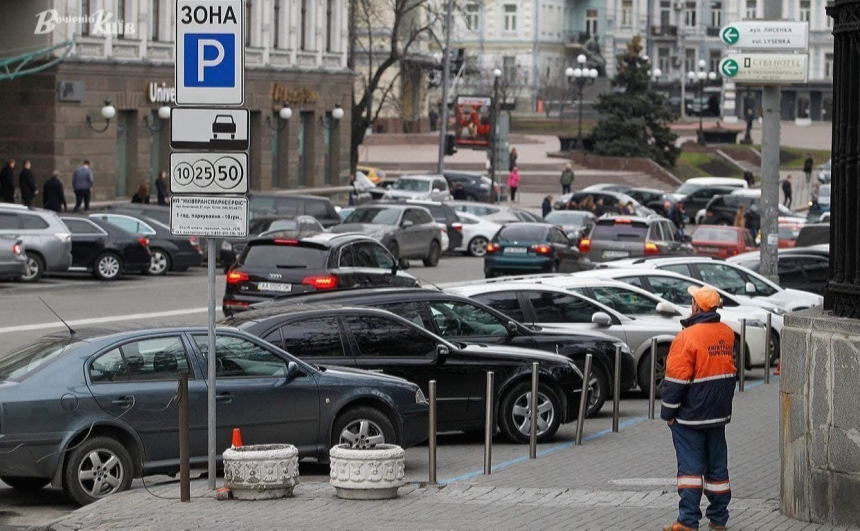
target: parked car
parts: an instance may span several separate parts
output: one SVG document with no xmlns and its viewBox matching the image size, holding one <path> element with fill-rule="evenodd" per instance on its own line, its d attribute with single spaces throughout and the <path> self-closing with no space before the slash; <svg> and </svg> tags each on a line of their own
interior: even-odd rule
<svg viewBox="0 0 860 531">
<path fill-rule="evenodd" d="M 589 257 L 591 262 L 605 262 L 635 256 L 666 255 L 687 255 L 695 252 L 692 246 L 680 237 L 674 223 L 658 215 L 648 217 L 614 216 L 606 216 L 599 219 L 588 235 L 580 240 L 579 249 L 581 253 Z"/>
<path fill-rule="evenodd" d="M 590 268 L 589 264 L 581 260 L 580 252 L 565 234 L 558 227 L 543 223 L 527 223 L 520 222 L 504 225 L 487 246 L 484 261 L 484 272 L 487 279 L 502 274 L 553 272 L 571 272 Z"/>
<path fill-rule="evenodd" d="M 170 228 L 153 219 L 140 215 L 113 213 L 90 214 L 90 218 L 107 222 L 112 224 L 127 232 L 148 238 L 151 255 L 151 264 L 146 274 L 155 275 L 164 275 L 169 271 L 185 272 L 189 267 L 199 267 L 202 263 L 202 252 L 197 237 L 173 236 L 170 232 Z"/>
<path fill-rule="evenodd" d="M 27 272 L 27 258 L 24 251 L 23 240 L 16 236 L 12 236 L 0 235 L 0 280 L 19 280 Z"/>
<path fill-rule="evenodd" d="M 409 205 L 416 205 L 427 209 L 435 221 L 443 227 L 448 237 L 449 241 L 447 246 L 443 245 L 443 252 L 452 251 L 462 246 L 463 241 L 462 224 L 457 215 L 457 213 L 447 202 L 416 200 L 406 200 L 405 203 Z"/>
<path fill-rule="evenodd" d="M 831 208 L 831 184 L 823 184 L 819 186 L 818 206 L 818 210 L 825 212 L 829 212 Z"/>
<path fill-rule="evenodd" d="M 582 189 L 581 191 L 588 192 L 615 192 L 625 194 L 634 187 L 622 184 L 614 183 L 603 183 L 599 184 L 591 185 Z"/>
<path fill-rule="evenodd" d="M 698 225 L 691 235 L 691 243 L 697 254 L 703 256 L 711 256 L 719 258 L 725 258 L 751 251 L 756 250 L 755 243 L 753 237 L 747 229 L 731 226 Z"/>
<path fill-rule="evenodd" d="M 582 206 L 586 199 L 590 196 L 595 204 L 595 209 L 591 212 L 599 217 L 608 214 L 621 214 L 621 208 L 631 202 L 637 216 L 646 216 L 655 215 L 654 211 L 641 205 L 638 201 L 627 195 L 619 192 L 603 191 L 590 192 L 588 191 L 581 191 L 573 193 L 569 196 L 561 196 L 557 209 L 566 210 L 582 210 Z"/>
<path fill-rule="evenodd" d="M 179 449 L 175 400 L 179 371 L 189 372 L 188 394 L 190 433 L 189 443 L 192 466 L 206 466 L 207 329 L 194 326 L 125 331 L 89 330 L 50 335 L 0 358 L 0 479 L 15 489 L 27 490 L 40 489 L 56 478 L 70 500 L 84 505 L 129 488 L 134 477 L 178 473 Z M 428 405 L 419 387 L 396 377 L 355 370 L 311 365 L 254 336 L 231 328 L 218 328 L 216 342 L 218 404 L 216 454 L 219 461 L 222 451 L 230 447 L 232 430 L 239 427 L 246 445 L 288 443 L 297 446 L 300 456 L 326 460 L 331 445 L 353 441 L 363 423 L 371 428 L 373 440 L 409 447 L 427 439 Z"/>
<path fill-rule="evenodd" d="M 443 175 L 403 175 L 384 194 L 383 199 L 389 199 L 393 200 L 402 199 L 408 199 L 441 201 L 451 199 L 448 183 Z"/>
<path fill-rule="evenodd" d="M 461 185 L 465 194 L 465 200 L 475 202 L 483 202 L 487 203 L 491 202 L 491 180 L 483 175 L 475 173 L 445 171 L 444 176 L 448 182 L 449 188 L 452 192 L 456 189 L 458 185 Z M 500 183 L 496 182 L 495 196 L 499 197 L 501 192 Z"/>
<path fill-rule="evenodd" d="M 271 217 L 294 218 L 300 215 L 307 215 L 315 218 L 323 227 L 328 228 L 340 224 L 341 219 L 329 198 L 310 195 L 290 195 L 268 192 L 251 192 L 249 196 L 249 215 L 251 220 L 257 217 Z"/>
<path fill-rule="evenodd" d="M 441 231 L 429 211 L 425 207 L 402 204 L 386 204 L 382 205 L 366 205 L 359 207 L 339 226 L 331 230 L 336 234 L 354 232 L 367 235 L 383 244 L 395 258 L 422 259 L 425 266 L 436 267 L 442 252 L 442 238 Z"/>
<path fill-rule="evenodd" d="M 463 212 L 484 218 L 497 223 L 503 223 L 520 221 L 520 217 L 516 215 L 511 207 L 500 205 L 494 205 L 465 201 L 452 200 L 445 202 L 459 212 Z"/>
<path fill-rule="evenodd" d="M 374 184 L 378 184 L 378 183 L 386 178 L 386 173 L 379 168 L 360 165 L 356 167 L 356 171 L 359 171 L 365 174 Z"/>
<path fill-rule="evenodd" d="M 816 245 L 829 244 L 830 234 L 830 227 L 829 223 L 808 223 L 801 228 L 796 239 L 795 244 L 796 248 L 806 247 Z"/>
<path fill-rule="evenodd" d="M 797 247 L 778 250 L 778 273 L 780 286 L 785 289 L 801 290 L 823 296 L 826 289 L 829 272 L 829 259 L 830 253 L 829 244 L 804 247 Z M 759 272 L 761 264 L 759 253 L 748 253 L 731 258 L 729 262 L 746 268 L 755 272 Z"/>
<path fill-rule="evenodd" d="M 302 238 L 323 232 L 326 230 L 313 216 L 301 215 L 294 218 L 272 217 L 258 217 L 249 222 L 248 234 L 246 238 L 226 240 L 222 241 L 220 251 L 220 262 L 226 273 L 234 263 L 237 256 L 242 252 L 249 241 L 266 232 L 273 231 L 278 231 L 282 233 L 278 237 L 289 238 Z"/>
<path fill-rule="evenodd" d="M 543 218 L 539 215 L 524 209 L 518 208 L 511 208 L 510 211 L 516 216 L 518 220 L 523 222 L 542 223 L 544 222 Z"/>
<path fill-rule="evenodd" d="M 688 179 L 676 189 L 674 193 L 682 195 L 689 196 L 693 193 L 704 187 L 714 187 L 712 186 L 729 187 L 735 189 L 748 188 L 748 184 L 744 179 L 736 177 L 697 177 Z"/>
<path fill-rule="evenodd" d="M 225 315 L 246 310 L 251 304 L 276 298 L 314 291 L 394 286 L 412 287 L 418 285 L 417 280 L 402 270 L 409 267 L 406 261 L 397 261 L 377 240 L 358 234 L 338 234 L 325 233 L 300 239 L 259 238 L 249 242 L 227 275 L 222 310 Z"/>
<path fill-rule="evenodd" d="M 558 226 L 564 232 L 574 245 L 578 246 L 582 237 L 588 235 L 597 221 L 596 216 L 590 212 L 580 211 L 571 211 L 555 210 L 548 214 L 542 221 Z"/>
<path fill-rule="evenodd" d="M 760 189 L 752 189 L 748 190 L 737 190 L 727 195 L 716 196 L 706 205 L 704 219 L 698 223 L 712 225 L 733 225 L 739 206 L 744 205 L 746 212 L 753 212 L 759 215 L 762 211 Z M 805 219 L 781 204 L 777 208 L 779 217 L 801 220 Z"/>
<path fill-rule="evenodd" d="M 819 171 L 817 177 L 820 183 L 827 184 L 831 183 L 831 175 L 832 159 L 828 159 L 828 161 L 822 165 L 818 166 Z"/>
<path fill-rule="evenodd" d="M 718 195 L 727 195 L 738 188 L 722 185 L 718 186 L 705 186 L 697 187 L 687 195 L 676 193 L 667 195 L 675 205 L 679 201 L 683 201 L 683 207 L 691 223 L 698 223 L 704 219 L 706 206 L 712 198 Z"/>
<path fill-rule="evenodd" d="M 531 432 L 527 413 L 531 399 L 531 362 L 540 363 L 541 382 L 537 407 L 539 411 L 537 439 L 542 442 L 551 441 L 561 424 L 575 419 L 582 387 L 582 374 L 575 364 L 562 356 L 540 351 L 500 345 L 473 345 L 450 342 L 407 320 L 386 311 L 372 308 L 303 305 L 291 308 L 274 308 L 249 312 L 235 321 L 239 328 L 299 354 L 307 361 L 315 363 L 330 363 L 381 372 L 406 379 L 419 385 L 426 392 L 430 379 L 438 382 L 438 401 L 437 426 L 440 431 L 471 431 L 483 429 L 485 416 L 485 383 L 487 370 L 495 374 L 494 407 L 498 413 L 495 422 L 504 436 L 512 442 L 527 443 Z"/>
<path fill-rule="evenodd" d="M 152 204 L 134 203 L 124 203 L 105 206 L 103 211 L 125 214 L 130 214 L 136 216 L 144 216 L 159 222 L 163 225 L 169 227 L 170 225 L 170 207 Z"/>
<path fill-rule="evenodd" d="M 796 242 L 805 223 L 804 221 L 797 220 L 789 223 L 781 222 L 778 225 L 778 248 L 792 248 L 796 246 Z M 750 249 L 752 252 L 754 249 Z"/>
<path fill-rule="evenodd" d="M 396 178 L 386 177 L 379 180 L 376 185 L 375 189 L 367 190 L 373 200 L 379 200 L 383 198 L 388 189 L 392 187 L 397 180 Z"/>
<path fill-rule="evenodd" d="M 60 218 L 71 233 L 72 245 L 72 264 L 68 271 L 87 271 L 92 273 L 94 277 L 100 280 L 115 280 L 125 273 L 144 273 L 150 268 L 152 260 L 148 238 L 130 233 L 108 222 L 91 218 L 65 215 Z"/>
<path fill-rule="evenodd" d="M 47 272 L 62 272 L 67 270 L 72 262 L 71 250 L 72 248 L 71 235 L 66 227 L 55 213 L 47 210 L 28 208 L 21 205 L 0 203 L 0 236 L 16 236 L 23 241 L 27 265 L 26 271 L 21 277 L 22 282 L 36 282 Z"/>
<path fill-rule="evenodd" d="M 511 317 L 471 299 L 435 290 L 398 288 L 394 289 L 375 289 L 309 294 L 261 304 L 255 307 L 266 308 L 273 306 L 288 307 L 298 303 L 332 304 L 381 308 L 406 319 L 450 341 L 487 345 L 503 345 L 541 350 L 563 355 L 583 368 L 586 354 L 593 354 L 593 367 L 589 385 L 588 417 L 600 412 L 606 399 L 613 391 L 612 377 L 614 373 L 616 345 L 622 349 L 620 391 L 627 391 L 637 388 L 634 359 L 626 344 L 616 338 L 600 333 L 568 333 L 526 327 Z"/>
<path fill-rule="evenodd" d="M 456 212 L 462 227 L 462 242 L 455 250 L 471 256 L 480 257 L 484 257 L 486 253 L 486 246 L 500 229 L 502 225 L 484 218 L 463 212 Z"/>
</svg>

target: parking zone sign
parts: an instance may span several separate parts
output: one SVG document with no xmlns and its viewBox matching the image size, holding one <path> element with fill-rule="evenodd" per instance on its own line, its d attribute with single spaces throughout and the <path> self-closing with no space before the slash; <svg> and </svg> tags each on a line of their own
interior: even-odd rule
<svg viewBox="0 0 860 531">
<path fill-rule="evenodd" d="M 244 102 L 244 9 L 242 0 L 177 0 L 176 25 L 175 71 L 176 101 L 177 105 L 219 105 L 242 106 Z"/>
</svg>

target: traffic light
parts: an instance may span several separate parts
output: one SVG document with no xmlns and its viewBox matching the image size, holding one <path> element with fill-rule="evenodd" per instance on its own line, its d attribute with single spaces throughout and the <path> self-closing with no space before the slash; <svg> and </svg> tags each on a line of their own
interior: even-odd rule
<svg viewBox="0 0 860 531">
<path fill-rule="evenodd" d="M 457 150 L 455 146 L 456 141 L 454 133 L 447 133 L 445 141 L 445 155 L 448 156 L 455 154 Z"/>
</svg>

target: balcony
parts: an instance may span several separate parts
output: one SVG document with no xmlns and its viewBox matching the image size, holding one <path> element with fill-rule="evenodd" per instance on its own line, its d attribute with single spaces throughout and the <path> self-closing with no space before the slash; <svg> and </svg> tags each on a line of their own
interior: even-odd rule
<svg viewBox="0 0 860 531">
<path fill-rule="evenodd" d="M 678 27 L 673 25 L 660 26 L 654 25 L 651 28 L 651 35 L 656 38 L 673 39 L 677 37 L 678 33 Z"/>
<path fill-rule="evenodd" d="M 591 37 L 590 33 L 586 32 L 576 31 L 567 31 L 565 34 L 565 44 L 566 48 L 571 49 L 575 49 L 584 48 L 585 43 L 589 41 Z"/>
</svg>

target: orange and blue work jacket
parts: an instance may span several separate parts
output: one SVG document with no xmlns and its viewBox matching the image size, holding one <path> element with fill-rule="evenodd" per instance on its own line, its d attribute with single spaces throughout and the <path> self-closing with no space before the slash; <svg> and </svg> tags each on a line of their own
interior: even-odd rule
<svg viewBox="0 0 860 531">
<path fill-rule="evenodd" d="M 730 327 L 720 322 L 720 315 L 715 312 L 702 312 L 681 322 L 685 329 L 677 335 L 671 346 L 667 359 L 662 399 L 661 419 L 668 421 L 673 419 L 681 426 L 702 429 L 722 426 L 730 422 L 735 385 L 734 334 Z"/>
</svg>

